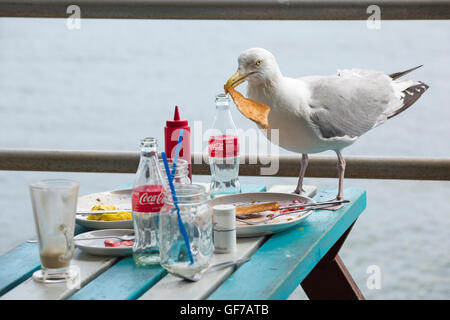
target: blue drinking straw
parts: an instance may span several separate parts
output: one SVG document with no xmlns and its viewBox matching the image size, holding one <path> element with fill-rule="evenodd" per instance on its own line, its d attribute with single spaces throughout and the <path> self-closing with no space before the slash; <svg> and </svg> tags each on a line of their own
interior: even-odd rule
<svg viewBox="0 0 450 320">
<path fill-rule="evenodd" d="M 176 165 L 176 164 L 178 160 L 181 144 L 181 143 L 183 136 L 184 129 L 180 129 L 180 131 L 177 144 L 176 147 L 175 157 L 173 161 L 173 163 L 171 175 L 173 176 L 175 175 Z"/>
<path fill-rule="evenodd" d="M 189 257 L 191 264 L 195 263 L 194 262 L 187 233 L 180 215 L 180 210 L 178 206 L 178 201 L 173 183 L 173 178 L 170 172 L 170 170 L 167 158 L 165 152 L 161 152 L 161 154 L 166 172 L 173 199 L 174 205 L 177 211 L 177 216 L 179 227 L 180 232 L 184 239 L 187 249 Z M 176 168 L 176 162 L 175 162 L 173 167 Z"/>
</svg>

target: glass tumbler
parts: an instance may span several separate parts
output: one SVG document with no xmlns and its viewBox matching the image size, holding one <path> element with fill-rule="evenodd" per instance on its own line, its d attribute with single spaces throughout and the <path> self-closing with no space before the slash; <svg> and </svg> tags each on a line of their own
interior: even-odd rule
<svg viewBox="0 0 450 320">
<path fill-rule="evenodd" d="M 191 264 L 186 244 L 179 227 L 176 208 L 171 193 L 167 190 L 165 194 L 165 203 L 160 212 L 159 221 L 159 239 L 161 266 L 170 272 L 178 273 L 186 276 L 190 276 L 208 267 L 213 257 L 212 220 L 211 210 L 207 202 L 208 196 L 205 189 L 202 185 L 192 184 L 175 184 L 175 190 L 181 217 L 188 236 L 191 251 L 194 263 Z"/>
<path fill-rule="evenodd" d="M 61 282 L 73 279 L 78 275 L 77 268 L 69 266 L 74 252 L 74 234 L 75 218 L 79 186 L 79 183 L 71 180 L 57 179 L 39 181 L 29 185 L 36 230 L 38 239 L 41 264 L 42 269 L 37 271 L 33 275 L 33 279 L 37 281 L 46 283 Z"/>
</svg>

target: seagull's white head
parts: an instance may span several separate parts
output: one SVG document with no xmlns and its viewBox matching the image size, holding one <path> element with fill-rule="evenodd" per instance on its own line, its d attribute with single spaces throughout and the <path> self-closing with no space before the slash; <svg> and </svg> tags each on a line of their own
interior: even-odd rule
<svg viewBox="0 0 450 320">
<path fill-rule="evenodd" d="M 238 58 L 238 70 L 227 82 L 224 89 L 233 88 L 245 81 L 252 83 L 264 83 L 273 82 L 280 78 L 281 74 L 274 56 L 268 50 L 261 48 L 250 48 L 241 53 Z"/>
</svg>

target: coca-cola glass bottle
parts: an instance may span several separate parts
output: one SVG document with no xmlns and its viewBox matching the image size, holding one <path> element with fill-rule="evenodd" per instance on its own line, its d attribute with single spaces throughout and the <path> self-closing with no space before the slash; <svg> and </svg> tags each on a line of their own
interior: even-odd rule
<svg viewBox="0 0 450 320">
<path fill-rule="evenodd" d="M 237 130 L 231 116 L 230 107 L 230 102 L 227 94 L 217 94 L 215 102 L 216 104 L 216 113 L 212 129 L 212 133 L 209 138 L 208 144 L 208 148 L 211 176 L 210 193 L 212 197 L 221 194 L 232 194 L 241 192 L 241 188 L 238 176 L 239 174 L 239 144 Z"/>
<path fill-rule="evenodd" d="M 135 239 L 133 247 L 133 258 L 136 264 L 143 265 L 155 264 L 160 262 L 158 239 L 158 219 L 159 213 L 164 203 L 164 184 L 158 163 L 157 150 L 157 140 L 154 138 L 145 138 L 141 140 L 141 152 L 139 165 L 133 186 L 132 197 L 132 211 L 135 235 Z"/>
</svg>

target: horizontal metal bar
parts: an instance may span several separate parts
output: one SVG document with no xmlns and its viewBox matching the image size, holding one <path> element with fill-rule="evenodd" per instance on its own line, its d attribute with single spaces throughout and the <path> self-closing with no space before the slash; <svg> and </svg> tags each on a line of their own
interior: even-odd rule
<svg viewBox="0 0 450 320">
<path fill-rule="evenodd" d="M 450 180 L 450 158 L 412 157 L 380 157 L 358 156 L 345 156 L 346 165 L 345 174 L 345 178 L 386 179 L 427 180 Z M 308 167 L 305 175 L 308 177 L 338 177 L 337 164 L 337 158 L 334 156 L 320 156 L 310 155 Z M 300 168 L 300 156 L 286 155 L 279 156 L 279 170 L 276 176 L 283 177 L 298 177 Z M 245 164 L 239 168 L 243 175 L 260 175 L 260 168 L 266 166 Z M 262 157 L 261 162 L 266 163 L 277 159 L 269 159 Z"/>
<path fill-rule="evenodd" d="M 139 160 L 139 152 L 96 151 L 77 151 L 55 150 L 35 150 L 13 149 L 0 149 L 0 170 L 35 171 L 77 172 L 98 172 L 121 173 L 132 173 L 136 171 Z"/>
<path fill-rule="evenodd" d="M 139 152 L 97 151 L 30 150 L 6 149 L 0 149 L 0 170 L 25 171 L 91 172 L 120 173 L 135 173 L 139 162 Z M 450 180 L 450 158 L 412 157 L 385 157 L 345 156 L 346 164 L 345 178 L 384 179 L 431 180 Z M 248 155 L 241 157 L 240 176 L 261 176 L 261 169 L 273 166 L 279 168 L 273 176 L 284 177 L 297 177 L 299 173 L 300 156 L 291 155 L 269 156 L 259 156 L 256 164 L 255 157 Z M 336 157 L 330 156 L 320 156 L 310 155 L 308 168 L 305 176 L 312 177 L 337 177 Z M 210 170 L 206 154 L 193 153 L 192 158 L 192 169 L 194 174 L 209 175 Z"/>
<path fill-rule="evenodd" d="M 74 12 L 66 12 L 69 6 L 75 4 L 81 9 L 81 18 L 109 18 L 132 19 L 209 19 L 232 20 L 366 20 L 372 12 L 368 13 L 367 8 L 371 5 L 378 5 L 381 10 L 381 19 L 388 20 L 437 19 L 450 19 L 450 4 L 448 0 L 343 0 L 184 0 L 52 0 L 0 0 L 0 17 L 41 17 L 66 18 Z"/>
</svg>

